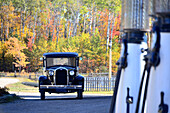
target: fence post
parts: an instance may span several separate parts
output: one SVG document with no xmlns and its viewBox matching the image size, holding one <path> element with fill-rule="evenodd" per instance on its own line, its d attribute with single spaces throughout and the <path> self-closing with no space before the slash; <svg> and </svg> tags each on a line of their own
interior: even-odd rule
<svg viewBox="0 0 170 113">
<path fill-rule="evenodd" d="M 105 76 L 104 79 L 104 92 L 105 90 L 105 84 L 106 86 L 105 80 Z"/>
<path fill-rule="evenodd" d="M 98 76 L 97 78 L 97 92 L 98 90 Z"/>
<path fill-rule="evenodd" d="M 111 77 L 111 79 L 109 79 L 109 78 L 105 76 L 106 77 L 85 77 L 85 87 L 86 85 L 85 90 L 88 91 L 93 91 L 91 90 L 96 91 L 112 91 L 114 88 L 115 79 L 114 78 L 116 77 Z"/>
<path fill-rule="evenodd" d="M 88 92 L 89 90 L 89 76 L 88 78 Z"/>
<path fill-rule="evenodd" d="M 95 78 L 95 90 L 96 92 L 97 81 L 96 80 L 96 76 Z"/>
</svg>

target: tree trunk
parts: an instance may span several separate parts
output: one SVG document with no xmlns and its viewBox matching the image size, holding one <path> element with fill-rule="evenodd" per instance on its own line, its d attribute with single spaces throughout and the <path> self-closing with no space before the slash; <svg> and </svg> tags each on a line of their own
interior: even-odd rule
<svg viewBox="0 0 170 113">
<path fill-rule="evenodd" d="M 96 5 L 94 8 L 94 13 L 93 26 L 93 36 L 95 34 L 95 30 L 96 22 Z"/>
<path fill-rule="evenodd" d="M 52 41 L 54 37 L 54 33 L 56 21 L 56 16 L 55 16 L 53 24 L 53 29 L 51 41 Z"/>
<path fill-rule="evenodd" d="M 72 38 L 74 35 L 75 26 L 76 22 L 76 18 L 72 17 L 74 18 L 73 24 L 72 28 L 73 26 L 72 31 L 73 29 L 72 34 Z"/>
<path fill-rule="evenodd" d="M 91 10 L 90 14 L 90 18 L 89 29 L 88 31 L 91 36 L 91 32 L 92 20 L 93 19 L 92 16 L 93 4 Z"/>
<path fill-rule="evenodd" d="M 48 20 L 48 16 L 49 12 L 47 12 L 46 21 L 46 28 L 45 29 L 46 33 L 46 37 L 48 40 L 48 35 L 49 35 L 48 31 L 48 27 L 49 23 Z M 46 5 L 46 9 L 49 9 L 48 5 Z M 46 3 L 47 4 L 48 4 L 47 0 Z"/>
<path fill-rule="evenodd" d="M 31 25 L 31 20 L 30 18 L 28 26 L 29 30 L 29 37 L 30 39 L 30 35 Z"/>
<path fill-rule="evenodd" d="M 6 35 L 7 29 L 6 31 L 7 27 L 8 26 L 4 26 L 4 35 L 3 33 L 4 37 L 4 41 L 6 41 Z"/>
<path fill-rule="evenodd" d="M 20 27 L 20 38 L 22 39 L 21 33 L 22 31 L 22 10 L 21 8 L 20 17 L 20 24 L 21 22 Z"/>
<path fill-rule="evenodd" d="M 70 35 L 72 23 L 72 21 L 71 23 L 72 16 L 71 14 L 71 19 L 70 19 L 69 24 L 70 22 L 69 26 L 68 37 L 69 39 L 70 37 Z"/>
<path fill-rule="evenodd" d="M 41 30 L 42 26 L 41 28 L 42 24 L 41 19 L 43 18 L 39 18 L 39 24 L 40 28 L 39 31 L 39 35 L 37 36 L 42 37 L 43 37 L 43 33 L 41 33 Z M 40 13 L 41 13 L 41 12 L 40 11 Z"/>
<path fill-rule="evenodd" d="M 5 53 L 3 48 L 2 58 L 3 60 L 3 70 L 6 71 L 5 60 Z"/>
<path fill-rule="evenodd" d="M 107 45 L 106 49 L 106 53 L 107 53 L 109 42 L 109 38 L 110 32 L 109 34 L 110 30 L 110 25 L 111 21 L 110 16 L 110 11 L 108 17 L 108 22 L 107 35 L 107 41 L 106 45 Z"/>
<path fill-rule="evenodd" d="M 37 22 L 36 27 L 37 25 L 36 34 L 36 42 L 39 38 L 39 31 L 40 33 L 39 28 L 40 24 L 39 26 L 40 21 L 39 23 L 39 18 L 37 18 L 37 21 L 36 24 Z"/>
<path fill-rule="evenodd" d="M 52 18 L 52 12 L 50 12 L 49 22 L 48 25 L 49 25 L 48 28 L 48 36 L 49 34 L 48 39 L 52 38 L 51 37 L 51 27 L 50 23 Z"/>
<path fill-rule="evenodd" d="M 79 19 L 79 14 L 78 16 L 79 12 L 78 10 L 76 13 L 76 17 L 73 24 L 73 30 L 72 37 L 76 36 L 77 26 Z"/>
<path fill-rule="evenodd" d="M 46 18 L 46 37 L 48 37 L 48 18 Z"/>
<path fill-rule="evenodd" d="M 59 32 L 60 27 L 59 29 L 60 25 L 61 14 L 59 14 L 58 17 L 56 28 L 57 30 L 56 37 L 57 35 L 57 40 L 56 40 L 58 44 Z M 58 10 L 61 12 L 61 9 Z"/>
<path fill-rule="evenodd" d="M 24 35 L 25 32 L 25 28 L 24 30 L 25 26 L 25 11 L 24 9 L 24 13 L 22 21 L 22 32 Z"/>
<path fill-rule="evenodd" d="M 14 28 L 12 20 L 10 21 L 9 22 L 9 27 L 11 23 L 11 28 L 10 26 L 9 31 L 10 37 L 13 37 L 13 34 Z M 12 15 L 14 15 L 14 12 L 12 10 Z"/>
<path fill-rule="evenodd" d="M 100 24 L 99 25 L 100 22 L 100 16 L 99 14 L 98 20 L 96 24 L 97 28 Z"/>
<path fill-rule="evenodd" d="M 69 22 L 68 17 L 67 19 L 67 23 L 65 25 L 64 37 L 67 38 L 67 34 L 68 36 L 67 31 L 67 30 Z"/>
<path fill-rule="evenodd" d="M 1 34 L 0 41 L 2 41 L 3 33 L 3 18 L 1 14 Z"/>
<path fill-rule="evenodd" d="M 7 15 L 7 20 L 6 33 L 6 37 L 8 40 L 8 36 L 9 32 L 8 34 L 9 28 L 9 24 L 8 17 L 8 13 Z"/>
<path fill-rule="evenodd" d="M 59 18 L 57 14 L 57 18 L 56 27 L 56 37 L 57 37 L 56 41 L 58 44 L 58 28 L 59 24 L 58 26 L 59 20 Z"/>
<path fill-rule="evenodd" d="M 33 32 L 33 36 L 32 43 L 34 44 L 36 32 L 35 31 L 36 24 L 37 18 L 37 11 L 36 14 L 34 17 L 34 25 Z"/>
<path fill-rule="evenodd" d="M 73 30 L 73 36 L 76 36 L 77 32 L 77 26 L 79 22 L 79 0 L 77 0 L 77 6 L 78 10 L 76 12 L 76 16 L 73 26 L 74 27 Z"/>
<path fill-rule="evenodd" d="M 86 14 L 84 14 L 84 18 L 83 29 L 82 31 L 85 33 L 86 27 Z"/>
<path fill-rule="evenodd" d="M 54 11 L 55 9 L 54 14 L 55 12 L 54 17 L 53 28 L 52 39 L 51 42 L 54 38 L 54 33 L 56 25 L 57 17 L 57 13 L 56 15 L 57 12 L 55 8 Z"/>
<path fill-rule="evenodd" d="M 78 9 L 76 22 L 74 35 L 75 37 L 77 33 L 77 29 L 79 21 L 79 9 Z"/>
</svg>

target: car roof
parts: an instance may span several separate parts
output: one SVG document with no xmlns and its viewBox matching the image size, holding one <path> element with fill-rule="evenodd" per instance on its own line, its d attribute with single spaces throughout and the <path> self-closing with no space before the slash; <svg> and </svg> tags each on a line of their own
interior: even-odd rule
<svg viewBox="0 0 170 113">
<path fill-rule="evenodd" d="M 43 56 L 48 57 L 78 57 L 78 53 L 72 52 L 52 52 L 50 53 L 44 53 Z"/>
</svg>

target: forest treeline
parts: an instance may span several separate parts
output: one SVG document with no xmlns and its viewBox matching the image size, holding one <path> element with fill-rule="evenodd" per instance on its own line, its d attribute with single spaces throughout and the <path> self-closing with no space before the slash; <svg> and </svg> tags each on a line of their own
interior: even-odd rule
<svg viewBox="0 0 170 113">
<path fill-rule="evenodd" d="M 37 71 L 41 69 L 42 62 L 40 59 L 44 53 L 49 52 L 78 52 L 81 58 L 80 65 L 80 72 L 84 73 L 95 72 L 108 72 L 108 60 L 110 43 L 112 43 L 112 54 L 113 72 L 117 71 L 116 70 L 116 65 L 115 64 L 119 57 L 120 50 L 119 39 L 120 13 L 121 4 L 119 0 L 4 0 L 0 0 L 0 71 L 11 71 L 24 69 L 27 71 Z"/>
</svg>

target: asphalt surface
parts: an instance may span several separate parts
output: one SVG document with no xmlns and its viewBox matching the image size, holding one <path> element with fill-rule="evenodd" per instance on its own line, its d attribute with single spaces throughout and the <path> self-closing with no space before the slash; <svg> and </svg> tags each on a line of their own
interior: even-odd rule
<svg viewBox="0 0 170 113">
<path fill-rule="evenodd" d="M 29 93 L 15 92 L 11 92 L 9 93 L 14 93 L 22 98 L 21 100 L 17 100 L 9 103 L 4 103 L 0 104 L 0 113 L 109 113 L 110 106 L 111 102 L 111 99 L 112 95 L 108 95 L 92 94 L 85 94 L 83 95 L 83 99 L 76 99 L 77 95 L 76 93 L 70 94 L 50 94 L 46 93 L 46 100 L 40 100 L 40 94 L 38 93 Z M 18 79 L 2 78 L 0 78 L 0 86 L 3 87 L 7 85 L 8 84 L 15 83 L 19 81 Z"/>
<path fill-rule="evenodd" d="M 19 82 L 19 80 L 14 78 L 0 78 L 0 87 L 5 87 L 6 85 L 15 83 Z"/>
<path fill-rule="evenodd" d="M 19 100 L 13 102 L 0 104 L 0 113 L 108 113 L 110 108 L 111 99 L 111 95 L 97 95 L 93 94 L 89 95 L 85 94 L 83 99 L 76 99 L 76 93 L 72 94 L 51 94 L 46 93 L 46 100 L 40 100 L 40 98 L 39 93 L 15 93 L 18 95 L 23 99 Z"/>
</svg>

